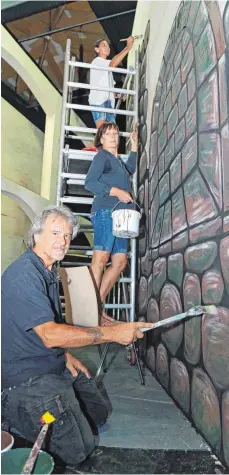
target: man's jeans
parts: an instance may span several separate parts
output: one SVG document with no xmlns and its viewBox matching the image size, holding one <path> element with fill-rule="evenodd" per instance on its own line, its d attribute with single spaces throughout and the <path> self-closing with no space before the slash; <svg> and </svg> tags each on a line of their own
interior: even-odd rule
<svg viewBox="0 0 229 475">
<path fill-rule="evenodd" d="M 55 374 L 47 374 L 39 377 L 35 377 L 20 385 L 3 391 L 7 394 L 7 411 L 10 421 L 10 425 L 18 431 L 28 440 L 35 441 L 41 427 L 40 418 L 46 411 L 51 412 L 56 419 L 54 423 L 50 425 L 44 448 L 51 453 L 58 455 L 65 463 L 74 465 L 83 461 L 93 450 L 95 446 L 95 428 L 104 423 L 108 417 L 108 408 L 104 399 L 93 381 L 89 379 L 80 371 L 77 377 L 73 377 L 67 368 L 61 375 Z"/>
</svg>

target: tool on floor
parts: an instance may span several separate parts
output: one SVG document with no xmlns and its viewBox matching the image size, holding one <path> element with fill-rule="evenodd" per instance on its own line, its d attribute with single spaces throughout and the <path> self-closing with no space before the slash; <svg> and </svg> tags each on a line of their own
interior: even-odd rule
<svg viewBox="0 0 229 475">
<path fill-rule="evenodd" d="M 143 37 L 143 35 L 141 34 L 140 35 L 136 35 L 132 37 L 135 39 L 139 39 Z M 118 40 L 121 42 L 122 42 L 126 41 L 128 38 L 124 38 L 122 39 Z"/>
<path fill-rule="evenodd" d="M 46 412 L 41 416 L 40 420 L 41 424 L 44 424 L 32 448 L 28 458 L 27 459 L 21 473 L 24 474 L 31 474 L 39 452 L 41 448 L 43 442 L 47 434 L 48 429 L 50 424 L 54 422 L 55 418 L 50 412 Z"/>
<path fill-rule="evenodd" d="M 186 312 L 179 314 L 157 322 L 154 325 L 154 327 L 148 328 L 142 328 L 138 329 L 144 332 L 149 330 L 153 330 L 156 328 L 172 323 L 176 323 L 179 321 L 184 319 L 184 318 L 200 316 L 206 313 L 213 315 L 217 315 L 217 310 L 215 306 L 214 305 L 210 305 L 208 306 L 196 306 L 192 308 Z"/>
</svg>

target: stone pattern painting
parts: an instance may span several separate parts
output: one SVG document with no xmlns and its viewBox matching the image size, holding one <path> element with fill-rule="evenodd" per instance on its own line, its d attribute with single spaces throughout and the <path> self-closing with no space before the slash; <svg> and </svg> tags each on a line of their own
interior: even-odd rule
<svg viewBox="0 0 229 475">
<path fill-rule="evenodd" d="M 144 213 L 138 243 L 138 319 L 154 322 L 168 317 L 200 304 L 216 304 L 218 315 L 192 318 L 183 323 L 146 333 L 145 362 L 161 383 L 202 434 L 224 463 L 229 467 L 229 127 L 228 123 L 229 85 L 229 2 L 206 1 L 187 1 L 181 3 L 166 45 L 153 103 L 148 103 L 147 85 L 150 89 L 150 79 L 147 75 L 147 61 L 150 57 L 150 31 L 148 23 L 140 55 L 139 117 L 140 127 L 139 181 L 138 198 Z M 149 107 L 151 112 L 151 122 L 147 122 L 146 117 Z M 151 142 L 146 149 L 147 136 Z"/>
</svg>

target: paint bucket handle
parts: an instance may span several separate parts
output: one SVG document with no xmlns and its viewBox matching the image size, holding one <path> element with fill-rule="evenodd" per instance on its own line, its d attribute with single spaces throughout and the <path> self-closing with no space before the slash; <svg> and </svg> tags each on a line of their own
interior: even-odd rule
<svg viewBox="0 0 229 475">
<path fill-rule="evenodd" d="M 120 200 L 119 202 L 115 204 L 115 205 L 112 209 L 111 213 L 113 213 L 113 212 L 117 206 L 121 203 L 122 203 Z M 137 206 L 139 209 L 140 214 L 142 214 L 142 212 L 140 207 L 136 201 L 133 201 L 134 204 L 137 205 Z"/>
</svg>

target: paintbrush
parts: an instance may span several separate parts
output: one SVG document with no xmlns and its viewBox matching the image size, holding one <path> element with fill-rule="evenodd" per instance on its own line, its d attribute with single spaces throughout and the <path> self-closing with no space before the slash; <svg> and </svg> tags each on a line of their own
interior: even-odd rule
<svg viewBox="0 0 229 475">
<path fill-rule="evenodd" d="M 27 459 L 23 467 L 21 474 L 31 474 L 38 455 L 40 449 L 45 438 L 50 424 L 54 422 L 55 418 L 50 412 L 46 412 L 41 416 L 40 420 L 41 424 L 44 424 L 37 438 Z"/>
<path fill-rule="evenodd" d="M 141 35 L 136 35 L 132 37 L 135 39 L 139 39 L 143 37 L 142 33 Z M 121 42 L 127 41 L 128 38 L 124 38 L 122 39 L 118 40 Z"/>
<path fill-rule="evenodd" d="M 138 328 L 143 332 L 145 332 L 149 330 L 153 330 L 156 328 L 169 324 L 173 324 L 178 322 L 179 321 L 189 317 L 194 317 L 203 315 L 205 313 L 212 314 L 210 315 L 215 315 L 217 314 L 217 310 L 215 306 L 214 305 L 210 305 L 208 306 L 196 306 L 192 308 L 186 312 L 173 316 L 163 320 L 161 320 L 155 323 L 153 327 L 149 328 Z"/>
</svg>

